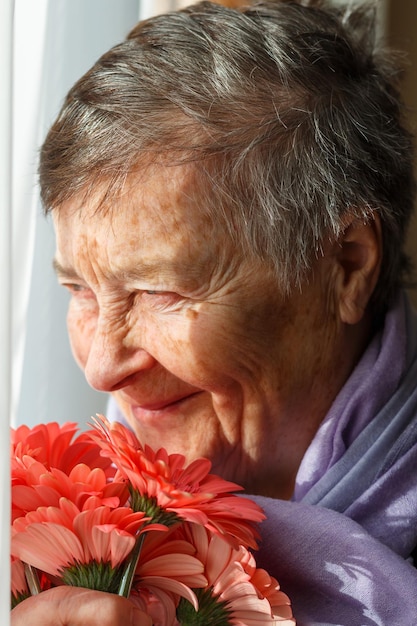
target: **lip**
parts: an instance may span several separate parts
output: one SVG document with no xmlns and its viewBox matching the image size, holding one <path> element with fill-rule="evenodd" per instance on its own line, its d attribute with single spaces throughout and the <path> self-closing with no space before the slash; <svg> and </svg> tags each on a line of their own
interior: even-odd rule
<svg viewBox="0 0 417 626">
<path fill-rule="evenodd" d="M 167 400 L 151 402 L 142 404 L 137 404 L 131 401 L 129 402 L 131 411 L 136 420 L 141 422 L 144 421 L 154 420 L 156 418 L 160 419 L 164 417 L 175 416 L 175 414 L 181 413 L 187 404 L 203 392 L 201 391 L 195 391 L 186 395 Z"/>
</svg>

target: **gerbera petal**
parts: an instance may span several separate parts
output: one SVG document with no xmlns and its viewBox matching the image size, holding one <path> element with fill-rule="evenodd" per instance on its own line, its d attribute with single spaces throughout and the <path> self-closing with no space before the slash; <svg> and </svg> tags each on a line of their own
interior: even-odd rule
<svg viewBox="0 0 417 626">
<path fill-rule="evenodd" d="M 35 489 L 26 485 L 16 485 L 12 487 L 12 499 L 15 507 L 19 508 L 23 514 L 29 511 L 34 510 L 43 505 L 49 504 L 53 505 L 58 503 L 60 494 L 50 489 L 43 493 L 46 493 L 46 499 L 42 498 L 42 493 Z M 48 494 L 50 498 L 48 502 Z"/>
<path fill-rule="evenodd" d="M 198 601 L 194 592 L 185 584 L 175 580 L 161 576 L 162 577 L 154 576 L 150 576 L 140 582 L 140 584 L 146 587 L 154 593 L 157 594 L 160 589 L 183 597 L 191 603 L 196 611 L 198 608 Z"/>
<path fill-rule="evenodd" d="M 155 587 L 149 589 L 142 587 L 135 593 L 131 593 L 130 600 L 142 610 L 151 616 L 153 626 L 178 626 L 178 622 L 176 618 L 176 596 L 173 597 L 171 593 Z"/>
<path fill-rule="evenodd" d="M 227 542 L 217 535 L 213 535 L 210 542 L 205 562 L 206 569 L 210 584 L 213 584 L 225 570 L 230 561 L 233 556 L 233 550 Z"/>
<path fill-rule="evenodd" d="M 175 513 L 181 518 L 189 522 L 205 526 L 209 524 L 209 518 L 205 512 L 196 508 L 187 508 L 183 507 L 179 508 L 170 505 L 167 508 L 168 511 Z"/>
<path fill-rule="evenodd" d="M 49 523 L 35 524 L 30 525 L 24 532 L 12 537 L 11 548 L 12 555 L 19 558 L 23 561 L 51 575 L 57 575 L 62 568 L 76 561 L 84 562 L 84 552 L 81 543 L 74 533 L 65 527 L 55 524 Z"/>
<path fill-rule="evenodd" d="M 111 532 L 110 539 L 111 561 L 112 567 L 114 568 L 121 564 L 124 559 L 131 553 L 135 545 L 135 538 L 125 532 L 118 529 Z"/>
<path fill-rule="evenodd" d="M 209 472 L 213 464 L 207 459 L 198 459 L 191 462 L 185 469 L 181 471 L 181 484 L 183 484 L 185 489 L 187 485 L 193 485 L 199 483 L 203 480 L 207 478 Z M 224 480 L 220 479 L 219 478 L 218 482 L 219 486 Z"/>
<path fill-rule="evenodd" d="M 203 574 L 204 568 L 201 562 L 195 557 L 185 554 L 168 554 L 148 560 L 145 564 L 140 562 L 136 573 L 141 577 L 151 576 L 149 575 L 158 576 L 174 577 L 180 579 L 185 576 L 193 576 Z"/>
<path fill-rule="evenodd" d="M 25 575 L 23 562 L 18 559 L 13 559 L 11 562 L 11 590 L 14 595 L 17 596 L 20 594 L 24 594 L 28 593 L 28 588 Z"/>
</svg>

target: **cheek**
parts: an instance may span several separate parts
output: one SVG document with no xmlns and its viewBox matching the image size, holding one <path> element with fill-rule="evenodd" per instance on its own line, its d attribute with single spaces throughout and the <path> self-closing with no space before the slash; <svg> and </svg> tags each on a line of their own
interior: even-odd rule
<svg viewBox="0 0 417 626">
<path fill-rule="evenodd" d="M 82 311 L 74 305 L 70 304 L 67 317 L 67 324 L 69 337 L 72 351 L 75 359 L 79 366 L 84 369 L 87 362 L 91 347 L 96 327 L 97 319 L 97 315 L 92 311 Z"/>
<path fill-rule="evenodd" d="M 245 311 L 236 307 L 204 306 L 197 312 L 193 311 L 193 318 L 188 320 L 188 325 L 183 327 L 183 334 L 178 333 L 168 352 L 171 364 L 175 361 L 174 372 L 182 378 L 195 385 L 208 390 L 220 392 L 237 383 L 251 382 L 261 374 L 265 364 L 265 356 L 269 351 L 271 336 L 265 318 L 260 323 L 252 316 L 248 316 Z"/>
</svg>

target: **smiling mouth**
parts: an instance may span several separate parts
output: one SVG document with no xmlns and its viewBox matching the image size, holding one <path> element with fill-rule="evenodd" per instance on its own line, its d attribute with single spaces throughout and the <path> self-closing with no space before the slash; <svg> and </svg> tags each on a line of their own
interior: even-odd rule
<svg viewBox="0 0 417 626">
<path fill-rule="evenodd" d="M 131 409 L 133 414 L 139 421 L 151 418 L 167 416 L 171 414 L 174 414 L 181 409 L 191 400 L 202 393 L 202 391 L 197 391 L 185 396 L 172 400 L 152 403 L 148 403 L 143 405 L 137 405 L 131 404 Z"/>
</svg>

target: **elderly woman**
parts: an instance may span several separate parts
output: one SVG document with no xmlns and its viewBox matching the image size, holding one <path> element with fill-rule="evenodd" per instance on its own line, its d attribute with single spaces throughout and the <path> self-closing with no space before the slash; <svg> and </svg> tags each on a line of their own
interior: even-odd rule
<svg viewBox="0 0 417 626">
<path fill-rule="evenodd" d="M 403 126 L 392 57 L 375 50 L 369 14 L 295 2 L 271 2 L 237 11 L 205 2 L 137 25 L 124 42 L 111 50 L 73 87 L 42 148 L 40 172 L 43 202 L 53 216 L 57 239 L 55 266 L 59 281 L 71 294 L 67 323 L 75 357 L 92 387 L 112 394 L 112 418 L 125 420 L 143 442 L 194 458 L 208 455 L 216 472 L 245 486 L 267 512 L 258 562 L 276 576 L 292 600 L 298 624 L 414 624 L 417 613 L 416 574 L 410 557 L 417 542 L 417 323 L 402 288 L 408 262 L 402 250 L 413 201 L 411 138 Z M 95 592 L 61 587 L 22 602 L 13 612 L 13 625 L 145 624 L 126 599 Z"/>
</svg>

